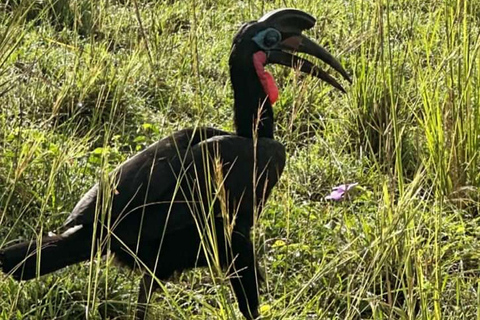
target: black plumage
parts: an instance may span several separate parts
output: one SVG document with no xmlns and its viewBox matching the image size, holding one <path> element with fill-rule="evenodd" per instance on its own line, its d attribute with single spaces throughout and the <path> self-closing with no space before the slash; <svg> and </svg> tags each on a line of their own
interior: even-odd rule
<svg viewBox="0 0 480 320">
<path fill-rule="evenodd" d="M 300 70 L 314 75 L 343 90 L 335 80 L 308 61 L 290 54 L 286 50 L 303 52 L 314 55 L 328 63 L 348 80 L 348 76 L 339 63 L 322 48 L 304 37 L 301 32 L 312 27 L 316 20 L 304 12 L 292 9 L 282 9 L 267 14 L 259 20 L 246 23 L 235 37 L 229 61 L 231 79 L 234 92 L 235 134 L 212 128 L 198 128 L 181 130 L 159 141 L 120 165 L 109 177 L 108 181 L 97 184 L 81 198 L 64 224 L 65 233 L 53 236 L 45 236 L 38 241 L 23 242 L 0 250 L 0 264 L 2 269 L 18 280 L 27 280 L 91 258 L 97 250 L 114 252 L 117 259 L 128 266 L 141 268 L 145 275 L 140 285 L 136 318 L 144 318 L 149 299 L 157 284 L 155 279 L 166 280 L 176 271 L 207 265 L 211 260 L 218 260 L 231 276 L 231 283 L 242 313 L 248 320 L 258 317 L 258 278 L 253 247 L 250 238 L 250 229 L 283 171 L 286 157 L 283 145 L 273 139 L 274 131 L 273 104 L 275 91 L 263 66 L 271 62 L 294 67 L 301 63 Z"/>
</svg>

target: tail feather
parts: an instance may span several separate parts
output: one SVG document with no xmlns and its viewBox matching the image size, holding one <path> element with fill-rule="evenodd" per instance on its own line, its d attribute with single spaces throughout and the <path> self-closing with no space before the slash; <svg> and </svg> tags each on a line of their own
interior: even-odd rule
<svg viewBox="0 0 480 320">
<path fill-rule="evenodd" d="M 27 241 L 16 244 L 0 250 L 0 267 L 4 273 L 11 275 L 17 280 L 26 280 L 55 271 L 64 267 L 89 259 L 91 254 L 92 242 L 91 231 L 86 228 L 82 228 L 71 232 L 67 232 L 61 235 L 47 236 L 42 237 L 40 246 L 38 246 L 39 241 Z"/>
</svg>

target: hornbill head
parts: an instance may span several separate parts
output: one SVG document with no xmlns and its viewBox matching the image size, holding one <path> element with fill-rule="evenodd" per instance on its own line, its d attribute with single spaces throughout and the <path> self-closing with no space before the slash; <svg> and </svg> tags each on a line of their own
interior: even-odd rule
<svg viewBox="0 0 480 320">
<path fill-rule="evenodd" d="M 229 62 L 232 74 L 235 70 L 239 73 L 251 69 L 252 64 L 265 93 L 269 98 L 270 103 L 274 103 L 278 96 L 278 90 L 272 77 L 263 67 L 268 64 L 278 64 L 294 68 L 317 77 L 345 93 L 344 89 L 334 78 L 311 62 L 289 52 L 302 52 L 316 57 L 324 61 L 343 76 L 347 81 L 351 82 L 349 75 L 338 61 L 325 49 L 302 34 L 304 30 L 312 29 L 316 22 L 314 17 L 302 11 L 294 9 L 279 9 L 267 13 L 257 21 L 252 21 L 244 24 L 235 37 L 233 44 Z"/>
</svg>

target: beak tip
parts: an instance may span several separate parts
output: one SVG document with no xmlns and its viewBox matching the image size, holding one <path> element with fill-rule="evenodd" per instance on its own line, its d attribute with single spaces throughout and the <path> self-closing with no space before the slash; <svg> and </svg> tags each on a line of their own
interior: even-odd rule
<svg viewBox="0 0 480 320">
<path fill-rule="evenodd" d="M 343 70 L 340 72 L 344 79 L 348 81 L 351 85 L 353 82 L 350 76 L 347 71 L 346 71 L 342 68 Z"/>
</svg>

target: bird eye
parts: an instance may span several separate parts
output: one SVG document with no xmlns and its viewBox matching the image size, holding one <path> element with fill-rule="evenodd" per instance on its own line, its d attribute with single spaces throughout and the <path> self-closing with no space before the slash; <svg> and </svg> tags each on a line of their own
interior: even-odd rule
<svg viewBox="0 0 480 320">
<path fill-rule="evenodd" d="M 276 30 L 267 30 L 269 31 L 265 34 L 263 42 L 266 47 L 269 48 L 275 45 L 281 40 L 281 36 L 279 32 Z"/>
<path fill-rule="evenodd" d="M 282 37 L 280 32 L 277 30 L 273 28 L 269 28 L 262 31 L 255 35 L 252 39 L 261 49 L 266 50 L 270 50 L 281 41 Z"/>
</svg>

